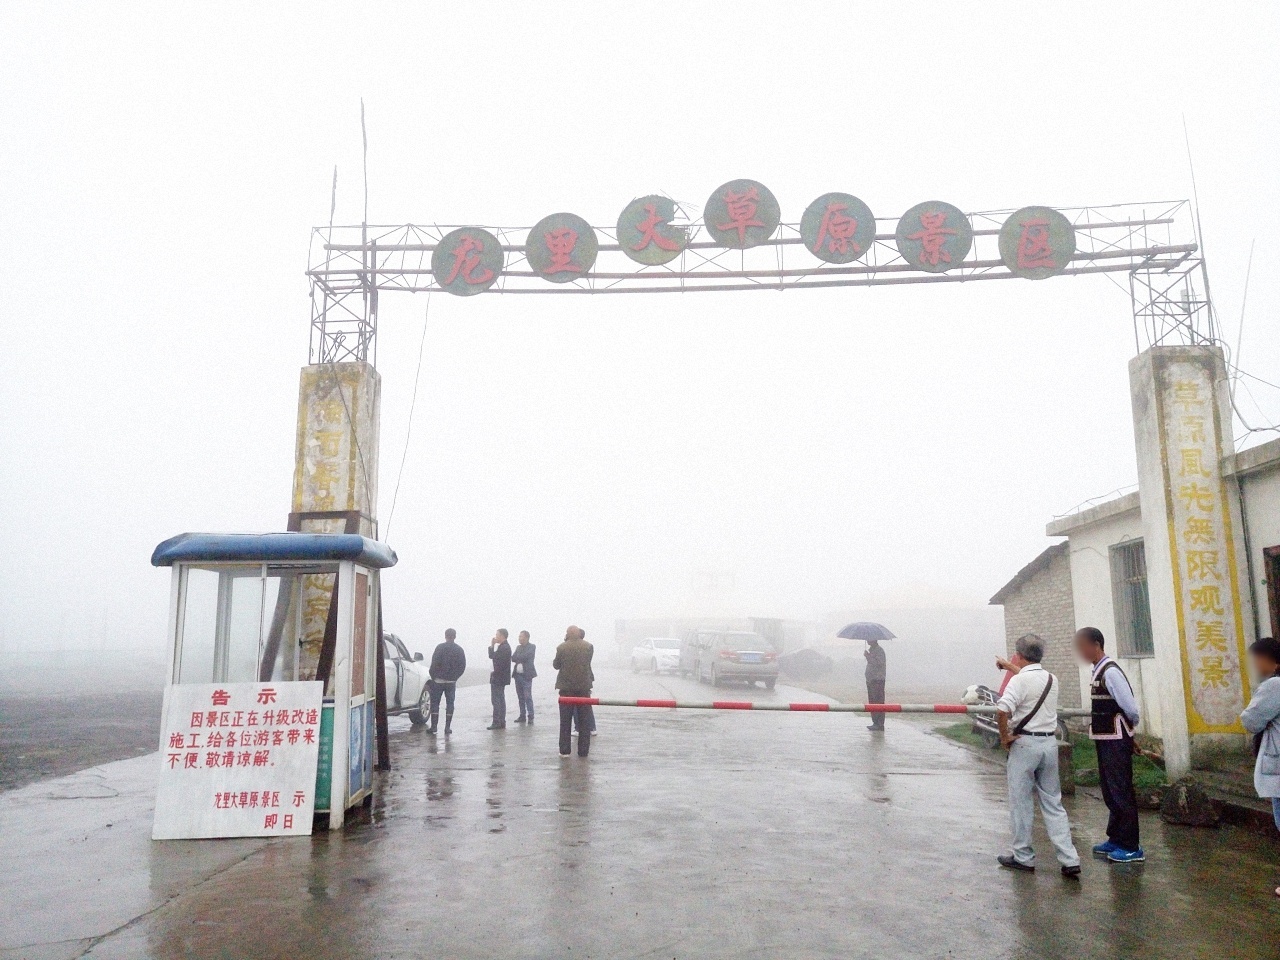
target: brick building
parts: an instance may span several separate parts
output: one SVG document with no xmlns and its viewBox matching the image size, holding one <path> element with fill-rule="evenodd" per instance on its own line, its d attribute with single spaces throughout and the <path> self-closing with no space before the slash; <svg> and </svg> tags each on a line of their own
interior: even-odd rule
<svg viewBox="0 0 1280 960">
<path fill-rule="evenodd" d="M 1059 702 L 1063 707 L 1078 707 L 1081 703 L 1081 690 L 1071 642 L 1075 629 L 1075 617 L 1068 543 L 1062 542 L 1051 545 L 1024 567 L 990 599 L 990 604 L 1004 607 L 1004 623 L 1007 651 L 1012 654 L 1016 640 L 1024 634 L 1035 633 L 1046 641 L 1045 668 L 1058 677 L 1060 685 Z"/>
</svg>

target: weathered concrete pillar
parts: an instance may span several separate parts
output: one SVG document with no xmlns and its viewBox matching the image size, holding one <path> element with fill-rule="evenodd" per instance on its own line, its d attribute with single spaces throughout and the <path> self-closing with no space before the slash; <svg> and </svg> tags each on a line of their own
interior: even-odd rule
<svg viewBox="0 0 1280 960">
<path fill-rule="evenodd" d="M 1246 743 L 1237 717 L 1247 699 L 1249 682 L 1244 666 L 1246 645 L 1252 640 L 1250 623 L 1243 613 L 1248 587 L 1237 539 L 1242 528 L 1236 487 L 1223 481 L 1222 457 L 1233 452 L 1229 394 L 1223 353 L 1216 347 L 1153 347 L 1130 361 L 1130 372 L 1142 522 L 1166 764 L 1170 777 L 1176 780 L 1212 751 L 1243 750 Z"/>
<path fill-rule="evenodd" d="M 301 370 L 292 512 L 296 514 L 353 511 L 360 515 L 359 532 L 369 537 L 377 537 L 376 509 L 379 443 L 380 377 L 368 362 L 307 365 Z M 331 595 L 333 575 L 312 575 L 304 578 L 300 670 L 301 679 L 314 679 Z M 344 517 L 304 518 L 300 529 L 315 532 L 343 532 L 347 524 Z"/>
</svg>

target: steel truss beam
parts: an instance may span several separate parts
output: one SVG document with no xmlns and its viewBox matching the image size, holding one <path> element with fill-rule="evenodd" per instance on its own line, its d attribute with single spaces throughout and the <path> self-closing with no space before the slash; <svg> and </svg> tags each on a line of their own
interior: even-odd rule
<svg viewBox="0 0 1280 960">
<path fill-rule="evenodd" d="M 689 217 L 690 243 L 678 259 L 662 266 L 645 266 L 628 259 L 617 242 L 615 228 L 595 228 L 600 239 L 598 260 L 589 275 L 564 285 L 545 282 L 530 269 L 523 250 L 528 228 L 485 227 L 502 242 L 506 264 L 499 281 L 487 293 L 527 295 L 571 295 L 715 292 L 961 282 L 1017 278 L 1001 262 L 997 244 L 998 230 L 1013 209 L 968 214 L 974 230 L 974 245 L 965 261 L 946 273 L 927 273 L 903 261 L 894 242 L 895 219 L 880 219 L 873 246 L 861 260 L 849 265 L 825 264 L 803 247 L 797 223 L 782 224 L 768 243 L 746 250 L 727 249 L 711 241 L 696 218 Z M 1202 263 L 1187 200 L 1094 207 L 1057 208 L 1075 225 L 1077 251 L 1065 275 L 1103 274 L 1125 288 L 1118 275 L 1127 273 L 1137 347 L 1172 342 L 1197 343 L 1214 337 L 1207 297 L 1203 292 Z M 315 227 L 307 272 L 312 294 L 311 362 L 376 361 L 377 300 L 382 292 L 438 292 L 429 263 L 436 244 L 454 225 L 385 225 Z"/>
</svg>

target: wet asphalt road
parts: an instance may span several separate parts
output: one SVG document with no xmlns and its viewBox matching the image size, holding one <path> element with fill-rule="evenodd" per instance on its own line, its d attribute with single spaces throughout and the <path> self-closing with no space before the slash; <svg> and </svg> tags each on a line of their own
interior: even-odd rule
<svg viewBox="0 0 1280 960">
<path fill-rule="evenodd" d="M 1007 836 L 1001 769 L 927 731 L 929 726 L 891 717 L 884 737 L 871 734 L 859 715 L 715 713 L 599 708 L 600 734 L 587 761 L 557 757 L 553 693 L 547 677 L 534 682 L 541 713 L 535 727 L 487 733 L 487 689 L 461 689 L 454 736 L 447 741 L 393 719 L 393 769 L 366 820 L 340 835 L 291 840 L 149 841 L 156 757 L 129 760 L 5 793 L 0 800 L 0 957 L 561 958 L 975 958 L 1280 957 L 1280 902 L 1270 892 L 1280 878 L 1280 846 L 1241 832 L 1173 829 L 1144 814 L 1146 866 L 1112 867 L 1086 860 L 1082 883 L 1062 881 L 1040 830 L 1041 871 L 1034 875 L 1009 874 L 993 867 Z M 689 681 L 599 670 L 598 695 L 708 697 L 709 690 Z M 1106 812 L 1099 802 L 1082 795 L 1069 803 L 1082 849 L 1100 836 Z M 781 688 L 726 695 L 813 701 L 815 695 Z"/>
</svg>

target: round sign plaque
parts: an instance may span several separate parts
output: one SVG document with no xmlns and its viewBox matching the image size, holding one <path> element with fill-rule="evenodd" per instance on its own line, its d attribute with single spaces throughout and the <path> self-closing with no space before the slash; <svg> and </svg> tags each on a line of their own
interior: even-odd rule
<svg viewBox="0 0 1280 960">
<path fill-rule="evenodd" d="M 1069 265 L 1076 249 L 1074 227 L 1063 214 L 1051 208 L 1040 206 L 1027 206 L 1013 213 L 1002 226 L 999 235 L 999 250 L 1004 263 L 1015 275 L 1035 280 L 1048 278 L 1061 272 Z"/>
<path fill-rule="evenodd" d="M 955 206 L 941 201 L 928 201 L 916 205 L 906 212 L 898 222 L 895 237 L 898 250 L 905 261 L 917 269 L 935 273 L 945 272 L 961 265 L 972 246 L 973 230 L 965 214 Z"/>
<path fill-rule="evenodd" d="M 463 227 L 452 231 L 444 236 L 436 246 L 431 259 L 432 273 L 438 285 L 445 291 L 454 295 L 467 296 L 482 293 L 493 285 L 502 273 L 504 262 L 502 247 L 497 238 L 487 231 L 479 228 Z"/>
<path fill-rule="evenodd" d="M 525 247 L 526 257 L 531 268 L 540 277 L 554 283 L 572 282 L 587 275 L 594 264 L 598 253 L 598 242 L 594 229 L 582 218 L 572 213 L 556 213 L 543 218 L 530 231 Z"/>
<path fill-rule="evenodd" d="M 686 247 L 689 239 L 689 232 L 685 227 L 672 225 L 678 212 L 674 200 L 660 195 L 649 195 L 632 201 L 622 212 L 617 223 L 617 238 L 623 252 L 634 261 L 648 265 L 660 265 L 677 258 Z"/>
<path fill-rule="evenodd" d="M 774 195 L 764 185 L 752 180 L 741 179 L 728 182 L 717 188 L 708 199 L 703 212 L 704 225 L 715 242 L 724 247 L 745 249 L 767 242 L 780 223 L 780 207 Z"/>
<path fill-rule="evenodd" d="M 845 264 L 859 259 L 867 253 L 873 243 L 876 231 L 875 219 L 867 205 L 850 194 L 834 192 L 819 197 L 806 208 L 800 223 L 800 233 L 805 246 L 816 257 L 830 263 Z"/>
</svg>

